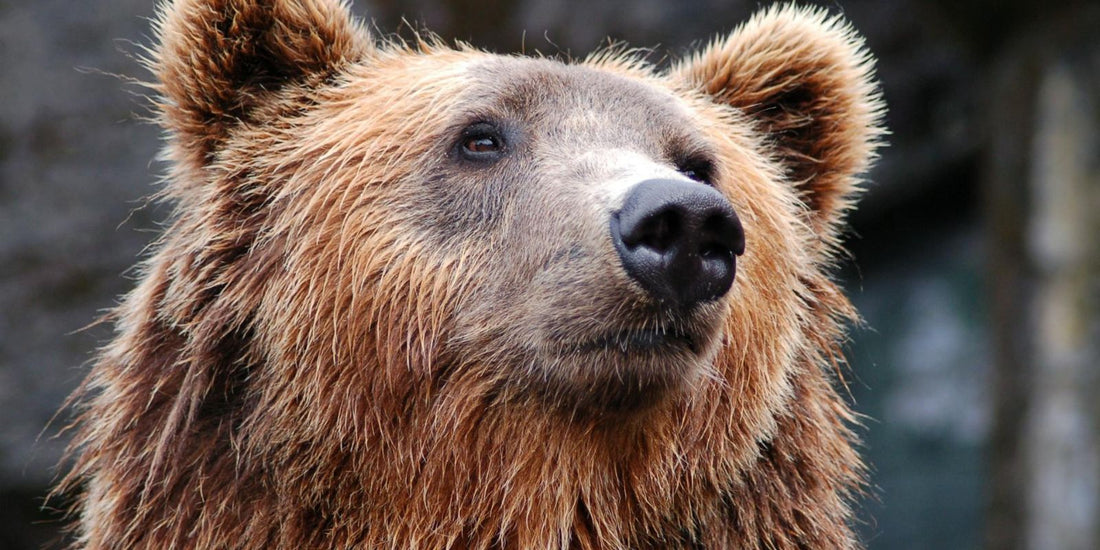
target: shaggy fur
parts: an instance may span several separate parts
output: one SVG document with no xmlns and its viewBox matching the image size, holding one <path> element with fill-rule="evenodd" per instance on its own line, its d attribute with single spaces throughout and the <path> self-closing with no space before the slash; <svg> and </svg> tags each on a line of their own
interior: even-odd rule
<svg viewBox="0 0 1100 550">
<path fill-rule="evenodd" d="M 377 44 L 336 0 L 178 0 L 162 7 L 152 59 L 170 170 L 165 194 L 176 207 L 170 225 L 141 268 L 140 283 L 112 314 L 117 330 L 79 392 L 75 461 L 60 490 L 74 493 L 75 539 L 82 548 L 853 548 L 851 501 L 864 469 L 853 448 L 852 413 L 834 388 L 844 324 L 856 315 L 829 276 L 844 218 L 878 142 L 881 107 L 863 44 L 842 21 L 815 10 L 769 8 L 731 34 L 662 73 L 622 51 L 600 53 L 576 65 L 424 44 Z M 620 174 L 599 151 L 626 151 L 671 174 L 680 155 L 709 155 L 715 168 L 709 179 L 732 203 L 744 224 L 747 246 L 730 293 L 690 314 L 660 311 L 624 273 L 606 235 L 611 200 L 591 190 Z M 507 119 L 516 145 L 498 165 L 477 167 L 454 160 L 454 139 L 470 121 Z M 641 326 L 693 334 L 698 350 L 661 354 L 585 344 Z"/>
</svg>

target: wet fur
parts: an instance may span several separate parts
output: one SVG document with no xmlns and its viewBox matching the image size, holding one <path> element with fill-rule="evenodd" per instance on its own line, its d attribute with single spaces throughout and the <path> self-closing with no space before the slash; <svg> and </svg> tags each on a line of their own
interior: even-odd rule
<svg viewBox="0 0 1100 550">
<path fill-rule="evenodd" d="M 866 51 L 846 24 L 810 9 L 774 8 L 663 73 L 622 51 L 597 54 L 572 69 L 553 61 L 504 58 L 429 41 L 416 45 L 378 44 L 334 1 L 182 0 L 163 6 L 150 65 L 157 77 L 159 121 L 168 132 L 166 196 L 176 207 L 169 226 L 141 267 L 139 284 L 113 313 L 117 336 L 101 352 L 76 400 L 79 413 L 72 466 L 60 489 L 74 494 L 75 541 L 84 548 L 667 548 L 852 548 L 852 500 L 865 470 L 854 449 L 853 414 L 835 390 L 844 325 L 856 315 L 829 275 L 843 221 L 878 142 L 881 109 Z M 444 160 L 457 123 L 487 94 L 498 101 L 484 107 L 528 113 L 521 101 L 507 101 L 509 90 L 534 83 L 539 91 L 587 84 L 642 88 L 670 129 L 712 146 L 719 171 L 713 180 L 742 217 L 748 242 L 732 292 L 694 316 L 657 315 L 620 268 L 598 222 L 585 217 L 570 192 L 551 192 L 574 169 L 568 153 L 534 158 L 529 192 L 505 175 L 467 174 Z M 545 349 L 603 338 L 648 323 L 699 335 L 699 349 L 631 362 L 612 348 L 585 357 L 599 366 L 588 370 L 565 355 L 556 365 L 544 365 Z M 620 394 L 600 369 L 643 376 L 669 359 L 675 368 L 653 374 L 661 389 Z M 621 395 L 646 402 L 612 406 Z"/>
</svg>

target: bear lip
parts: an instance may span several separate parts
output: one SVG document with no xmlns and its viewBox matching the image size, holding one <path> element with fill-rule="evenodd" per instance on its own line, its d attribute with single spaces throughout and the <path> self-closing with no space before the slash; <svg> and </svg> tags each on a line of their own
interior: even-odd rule
<svg viewBox="0 0 1100 550">
<path fill-rule="evenodd" d="M 698 347 L 693 336 L 680 330 L 660 328 L 658 329 L 628 329 L 606 333 L 594 339 L 582 342 L 564 345 L 568 352 L 591 352 L 611 350 L 627 354 L 637 353 L 668 352 L 674 352 L 685 348 L 694 353 L 698 353 Z"/>
</svg>

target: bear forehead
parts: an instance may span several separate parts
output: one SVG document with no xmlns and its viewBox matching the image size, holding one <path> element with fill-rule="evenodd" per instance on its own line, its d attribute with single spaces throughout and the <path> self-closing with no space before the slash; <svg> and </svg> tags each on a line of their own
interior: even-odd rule
<svg viewBox="0 0 1100 550">
<path fill-rule="evenodd" d="M 596 66 L 568 64 L 553 60 L 497 56 L 493 56 L 471 64 L 465 72 L 470 84 L 462 91 L 460 104 L 473 117 L 510 119 L 558 130 L 573 139 L 604 137 L 652 136 L 660 139 L 697 137 L 698 132 L 691 112 L 685 101 L 676 95 L 657 78 L 640 71 L 613 70 Z"/>
</svg>

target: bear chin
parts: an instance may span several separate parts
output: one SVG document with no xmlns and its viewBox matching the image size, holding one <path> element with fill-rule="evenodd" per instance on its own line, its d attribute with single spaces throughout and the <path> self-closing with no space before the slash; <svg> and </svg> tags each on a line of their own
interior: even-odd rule
<svg viewBox="0 0 1100 550">
<path fill-rule="evenodd" d="M 572 415 L 618 417 L 650 410 L 668 402 L 686 398 L 701 378 L 714 377 L 714 363 L 722 339 L 715 323 L 696 318 L 694 323 L 653 328 L 610 328 L 579 338 L 548 340 L 538 351 L 533 375 L 538 379 L 525 381 L 526 388 L 536 388 L 545 402 Z"/>
</svg>

